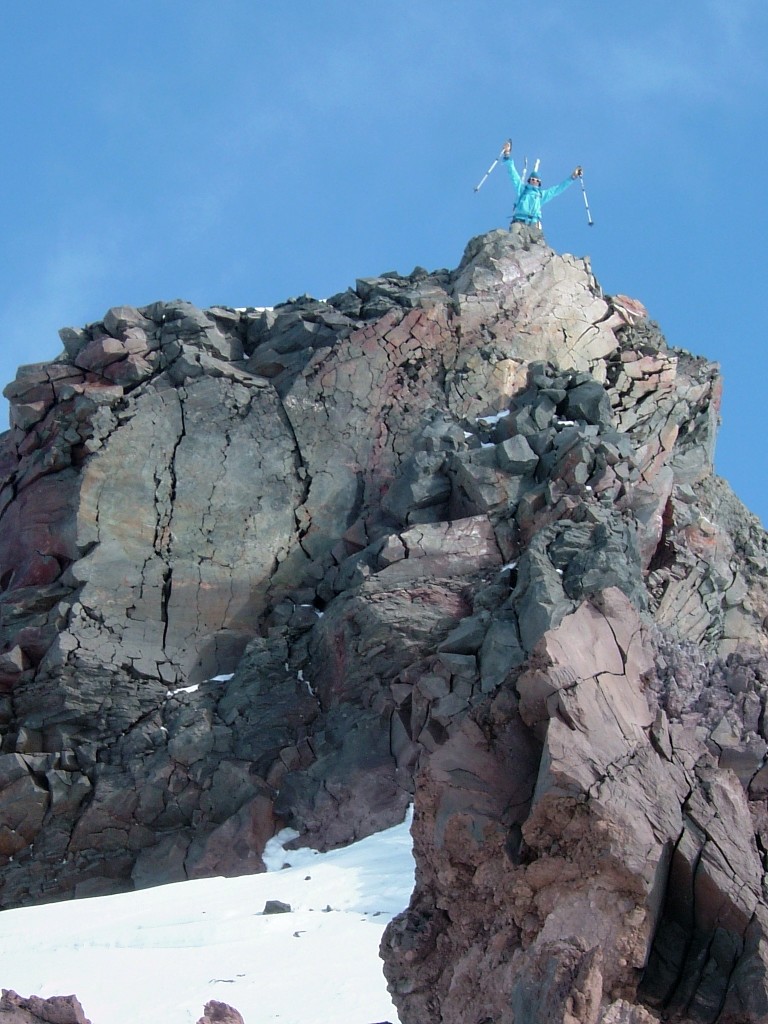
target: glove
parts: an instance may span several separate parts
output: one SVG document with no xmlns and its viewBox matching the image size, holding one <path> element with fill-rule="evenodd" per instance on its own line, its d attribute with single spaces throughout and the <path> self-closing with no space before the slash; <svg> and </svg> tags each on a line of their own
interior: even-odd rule
<svg viewBox="0 0 768 1024">
<path fill-rule="evenodd" d="M 512 146 L 511 139 L 510 139 L 505 142 L 502 153 L 504 157 L 508 157 L 510 155 Z"/>
<path fill-rule="evenodd" d="M 574 179 L 579 178 L 583 176 L 583 169 L 581 166 L 577 166 L 572 173 L 571 177 Z"/>
</svg>

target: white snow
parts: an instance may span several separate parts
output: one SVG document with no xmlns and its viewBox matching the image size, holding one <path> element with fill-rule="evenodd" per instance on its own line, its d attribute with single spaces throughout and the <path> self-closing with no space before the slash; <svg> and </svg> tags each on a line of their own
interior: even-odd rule
<svg viewBox="0 0 768 1024">
<path fill-rule="evenodd" d="M 322 618 L 324 613 L 320 611 L 312 604 L 301 604 L 300 607 L 303 608 L 308 608 L 314 611 L 318 618 Z"/>
<path fill-rule="evenodd" d="M 409 818 L 401 825 L 326 855 L 309 850 L 283 851 L 281 844 L 296 836 L 289 829 L 271 841 L 265 853 L 266 874 L 183 882 L 130 893 L 0 912 L 1 985 L 27 997 L 76 994 L 93 1024 L 134 1024 L 138 1020 L 162 1019 L 172 1024 L 194 1024 L 211 998 L 237 1007 L 247 1024 L 355 1024 L 398 1019 L 387 990 L 377 949 L 386 923 L 407 905 L 414 882 Z M 292 913 L 263 916 L 264 903 L 271 899 L 291 904 Z"/>
<path fill-rule="evenodd" d="M 167 691 L 166 696 L 169 697 L 179 693 L 191 693 L 196 692 L 199 688 L 199 684 L 193 684 L 189 686 L 182 687 Z"/>
<path fill-rule="evenodd" d="M 297 681 L 305 685 L 309 693 L 312 697 L 316 697 L 316 693 L 310 681 L 304 677 L 303 670 L 299 669 L 297 672 Z"/>
<path fill-rule="evenodd" d="M 167 691 L 166 697 L 170 697 L 180 693 L 191 693 L 196 692 L 199 688 L 200 684 L 192 684 L 192 685 L 177 688 Z M 222 682 L 231 680 L 235 673 L 229 673 L 215 676 L 208 679 L 207 682 Z"/>
<path fill-rule="evenodd" d="M 509 409 L 505 409 L 495 414 L 487 415 L 483 415 L 476 417 L 476 422 L 486 425 L 491 425 L 499 422 L 503 418 L 507 417 L 511 414 Z"/>
</svg>

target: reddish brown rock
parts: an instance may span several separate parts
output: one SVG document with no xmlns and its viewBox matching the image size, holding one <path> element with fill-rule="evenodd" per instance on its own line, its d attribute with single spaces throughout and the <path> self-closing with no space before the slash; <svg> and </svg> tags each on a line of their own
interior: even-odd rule
<svg viewBox="0 0 768 1024">
<path fill-rule="evenodd" d="M 201 843 L 193 845 L 186 863 L 186 870 L 189 877 L 202 877 L 238 875 L 258 872 L 265 869 L 261 855 L 268 840 L 278 831 L 270 797 L 261 794 L 245 804 L 230 818 L 211 832 Z"/>
<path fill-rule="evenodd" d="M 548 1019 L 593 1024 L 605 1020 L 653 1020 L 641 1006 L 662 1010 L 673 1020 L 760 1021 L 768 1010 L 767 986 L 745 987 L 744 977 L 766 977 L 767 913 L 761 893 L 762 871 L 744 790 L 734 777 L 695 767 L 673 747 L 664 756 L 648 737 L 653 718 L 646 686 L 655 673 L 655 645 L 622 594 L 608 591 L 597 602 L 582 605 L 542 638 L 515 684 L 520 699 L 496 697 L 486 713 L 475 712 L 474 754 L 466 748 L 455 759 L 454 776 L 437 770 L 468 725 L 434 752 L 418 776 L 414 836 L 419 875 L 409 910 L 389 926 L 382 948 L 390 989 L 404 1019 L 458 1023 L 482 1011 L 497 1021 Z M 526 779 L 529 787 L 514 795 L 501 780 Z M 510 765 L 511 750 L 522 762 Z M 518 740 L 509 733 L 517 720 Z"/>
<path fill-rule="evenodd" d="M 242 1016 L 236 1009 L 222 1002 L 211 1000 L 206 1004 L 203 1015 L 196 1024 L 244 1024 Z"/>
<path fill-rule="evenodd" d="M 0 896 L 3 906 L 257 869 L 270 831 L 287 824 L 316 847 L 344 843 L 396 822 L 414 795 L 419 884 L 409 913 L 394 926 L 384 952 L 404 1022 L 529 1018 L 647 1024 L 648 1014 L 755 1023 L 765 1011 L 763 868 L 767 849 L 768 545 L 764 531 L 711 471 L 721 389 L 716 365 L 669 347 L 636 300 L 604 297 L 587 260 L 556 254 L 542 242 L 499 231 L 471 241 L 458 269 L 367 278 L 323 303 L 303 296 L 269 310 L 197 309 L 185 301 L 111 309 L 99 323 L 61 333 L 66 351 L 56 363 L 24 368 L 8 390 L 13 428 L 0 438 Z"/>
<path fill-rule="evenodd" d="M 128 351 L 122 343 L 108 336 L 102 336 L 94 339 L 83 349 L 79 352 L 75 360 L 76 365 L 86 371 L 102 371 L 109 365 L 126 358 Z"/>
<path fill-rule="evenodd" d="M 0 1023 L 5 1024 L 91 1024 L 85 1016 L 81 1005 L 75 995 L 53 997 L 45 999 L 35 996 L 23 998 L 11 990 L 3 989 L 0 999 Z"/>
</svg>

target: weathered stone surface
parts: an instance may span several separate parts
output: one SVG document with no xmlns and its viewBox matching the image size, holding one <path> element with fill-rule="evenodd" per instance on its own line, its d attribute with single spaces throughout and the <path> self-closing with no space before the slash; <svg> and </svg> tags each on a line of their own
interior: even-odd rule
<svg viewBox="0 0 768 1024">
<path fill-rule="evenodd" d="M 57 996 L 45 999 L 35 996 L 24 998 L 11 990 L 3 989 L 0 998 L 0 1023 L 5 1024 L 90 1024 L 76 996 Z"/>
<path fill-rule="evenodd" d="M 768 638 L 768 544 L 765 533 L 711 470 L 721 386 L 716 365 L 669 347 L 636 299 L 603 296 L 587 260 L 555 254 L 536 232 L 493 232 L 471 241 L 458 269 L 367 278 L 323 303 L 305 295 L 269 310 L 198 309 L 183 300 L 109 310 L 100 322 L 62 332 L 64 354 L 52 363 L 23 367 L 8 389 L 12 428 L 0 437 L 0 889 L 2 906 L 259 869 L 264 842 L 285 824 L 316 847 L 345 843 L 395 822 L 414 798 L 418 883 L 410 909 L 389 931 L 383 954 L 404 1024 L 545 1018 L 574 1024 L 647 1024 L 651 1019 L 754 1023 L 766 1017 L 764 870 L 768 867 Z"/>
<path fill-rule="evenodd" d="M 290 913 L 292 910 L 290 904 L 277 900 L 267 900 L 263 909 L 262 913 L 266 915 L 270 915 L 286 913 Z"/>
<path fill-rule="evenodd" d="M 0 998 L 0 1023 L 5 1024 L 90 1024 L 76 996 L 56 996 L 45 999 L 35 996 L 24 998 L 11 990 L 3 989 Z M 205 1004 L 203 1015 L 196 1024 L 244 1024 L 241 1014 L 234 1008 L 223 1002 L 212 1000 Z"/>
<path fill-rule="evenodd" d="M 643 689 L 656 670 L 653 641 L 624 594 L 607 590 L 597 602 L 585 603 L 544 636 L 515 684 L 520 703 L 509 701 L 503 719 L 531 738 L 513 746 L 524 761 L 513 770 L 508 764 L 510 745 L 507 735 L 498 736 L 498 696 L 485 716 L 475 711 L 475 749 L 504 777 L 528 778 L 528 788 L 512 800 L 498 781 L 490 789 L 500 800 L 490 813 L 474 797 L 475 754 L 463 750 L 456 782 L 436 772 L 453 741 L 449 740 L 427 762 L 419 782 L 414 837 L 422 873 L 408 911 L 389 927 L 382 948 L 392 993 L 412 1019 L 462 1021 L 481 1004 L 493 1019 L 549 1019 L 583 1021 L 620 1019 L 617 1000 L 640 999 L 680 1020 L 762 1020 L 766 988 L 746 989 L 741 977 L 765 976 L 764 945 L 768 918 L 761 895 L 762 870 L 754 843 L 740 845 L 753 834 L 744 791 L 734 777 L 686 764 L 673 749 L 671 760 L 654 751 L 646 733 L 654 718 Z M 681 836 L 690 836 L 687 888 L 676 867 L 686 846 Z M 426 925 L 439 918 L 439 946 Z M 653 1019 L 625 1011 L 625 1019 Z"/>
<path fill-rule="evenodd" d="M 237 1010 L 227 1004 L 214 1000 L 210 1000 L 205 1006 L 203 1016 L 198 1020 L 197 1024 L 244 1024 L 243 1018 Z"/>
</svg>

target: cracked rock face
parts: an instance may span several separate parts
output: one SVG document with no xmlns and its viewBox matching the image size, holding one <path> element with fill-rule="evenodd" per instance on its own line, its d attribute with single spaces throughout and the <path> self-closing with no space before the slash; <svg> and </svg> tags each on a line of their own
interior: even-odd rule
<svg viewBox="0 0 768 1024">
<path fill-rule="evenodd" d="M 269 310 L 197 309 L 181 301 L 112 309 L 96 325 L 61 331 L 65 352 L 52 363 L 23 367 L 8 389 L 12 428 L 0 438 L 0 898 L 5 906 L 262 869 L 263 844 L 284 824 L 321 849 L 394 824 L 415 799 L 416 888 L 409 909 L 389 927 L 382 948 L 388 980 L 404 1023 L 550 1020 L 570 1024 L 645 1024 L 652 1020 L 758 1022 L 768 1017 L 764 876 L 768 846 L 767 542 L 763 529 L 711 470 L 720 394 L 717 366 L 668 346 L 639 301 L 603 295 L 587 262 L 498 231 L 471 241 L 458 269 L 367 278 L 323 303 L 304 296 Z"/>
<path fill-rule="evenodd" d="M 744 787 L 735 775 L 716 768 L 713 755 L 695 740 L 685 717 L 658 705 L 657 649 L 653 636 L 621 591 L 609 589 L 585 602 L 541 638 L 510 691 L 501 691 L 484 708 L 473 711 L 422 768 L 417 783 L 416 839 L 420 872 L 411 907 L 390 926 L 381 947 L 393 992 L 412 1020 L 467 1021 L 481 1003 L 492 1020 L 612 1021 L 622 1001 L 639 1002 L 666 1020 L 764 1021 L 768 1010 L 765 985 L 768 912 L 764 902 L 762 849 Z"/>
</svg>

